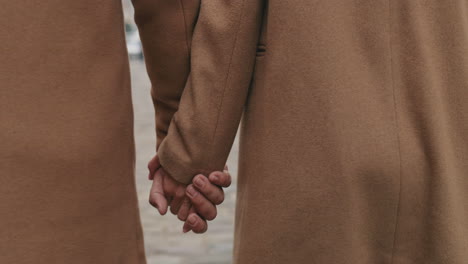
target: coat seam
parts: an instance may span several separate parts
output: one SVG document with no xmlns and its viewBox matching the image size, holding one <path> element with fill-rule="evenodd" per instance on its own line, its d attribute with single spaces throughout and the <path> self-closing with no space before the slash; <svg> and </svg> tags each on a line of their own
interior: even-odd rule
<svg viewBox="0 0 468 264">
<path fill-rule="evenodd" d="M 399 124 L 399 117 L 397 107 L 397 102 L 395 88 L 394 67 L 393 52 L 393 41 L 392 10 L 392 0 L 389 0 L 388 5 L 389 10 L 388 17 L 389 42 L 390 62 L 390 76 L 391 78 L 394 110 L 395 126 L 398 145 L 398 149 L 399 169 L 398 167 L 399 185 L 397 202 L 397 206 L 395 216 L 395 225 L 391 253 L 391 264 L 394 264 L 394 259 L 395 251 L 398 226 L 399 220 L 401 200 L 402 178 L 402 163 L 401 144 Z"/>
<path fill-rule="evenodd" d="M 231 53 L 226 78 L 224 83 L 223 90 L 221 96 L 221 100 L 218 109 L 218 113 L 214 130 L 212 138 L 211 146 L 212 150 L 214 147 L 216 136 L 218 130 L 221 113 L 224 102 L 225 95 L 230 77 L 231 77 L 231 72 L 233 59 L 235 50 L 236 50 L 238 39 L 239 34 L 241 27 L 242 19 L 244 14 L 244 10 L 245 0 L 243 0 L 241 5 L 241 9 L 238 22 L 238 27 L 236 30 L 233 47 Z M 212 151 L 212 157 L 216 154 Z"/>
</svg>

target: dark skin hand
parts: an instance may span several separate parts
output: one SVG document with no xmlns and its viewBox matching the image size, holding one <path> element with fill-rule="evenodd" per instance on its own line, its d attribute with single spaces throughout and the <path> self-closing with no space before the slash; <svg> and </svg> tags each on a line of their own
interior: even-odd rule
<svg viewBox="0 0 468 264">
<path fill-rule="evenodd" d="M 216 206 L 220 204 L 224 201 L 224 193 L 223 188 L 229 187 L 231 183 L 231 177 L 226 166 L 223 172 L 217 171 L 212 173 L 207 177 L 203 175 L 196 175 L 193 179 L 192 184 L 188 185 L 180 183 L 175 180 L 161 167 L 158 156 L 156 156 L 148 163 L 149 175 L 149 179 L 153 181 L 150 193 L 149 203 L 159 210 L 160 215 L 165 215 L 168 210 L 182 221 L 185 222 L 183 228 L 184 233 L 191 231 L 195 233 L 204 233 L 208 230 L 207 220 L 211 221 L 216 218 L 217 212 Z"/>
</svg>

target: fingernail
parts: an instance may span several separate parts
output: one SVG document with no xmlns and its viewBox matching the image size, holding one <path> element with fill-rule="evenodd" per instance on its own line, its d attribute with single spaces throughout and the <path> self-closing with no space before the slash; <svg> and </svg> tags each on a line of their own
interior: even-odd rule
<svg viewBox="0 0 468 264">
<path fill-rule="evenodd" d="M 194 181 L 194 184 L 199 188 L 203 188 L 205 186 L 205 182 L 204 181 L 201 177 L 197 177 Z"/>
<path fill-rule="evenodd" d="M 189 217 L 187 221 L 189 225 L 194 226 L 196 222 L 196 220 L 195 215 L 194 217 L 193 215 Z"/>
<path fill-rule="evenodd" d="M 197 191 L 193 188 L 194 187 L 190 185 L 190 186 L 187 187 L 187 192 L 189 196 L 193 198 L 194 197 L 197 195 Z"/>
<path fill-rule="evenodd" d="M 220 178 L 218 174 L 212 174 L 211 176 L 213 181 L 219 181 Z"/>
</svg>

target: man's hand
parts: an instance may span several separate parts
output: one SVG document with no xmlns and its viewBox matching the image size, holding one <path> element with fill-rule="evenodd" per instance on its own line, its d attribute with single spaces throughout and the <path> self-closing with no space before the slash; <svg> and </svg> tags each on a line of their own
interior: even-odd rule
<svg viewBox="0 0 468 264">
<path fill-rule="evenodd" d="M 165 215 L 169 207 L 172 214 L 177 215 L 180 220 L 185 221 L 183 231 L 187 232 L 191 230 L 197 233 L 204 233 L 207 229 L 207 225 L 206 220 L 213 220 L 217 213 L 216 206 L 223 202 L 224 198 L 224 193 L 221 187 L 228 187 L 232 181 L 226 167 L 224 172 L 214 172 L 210 174 L 209 179 L 202 175 L 197 175 L 193 180 L 193 184 L 187 186 L 176 181 L 161 167 L 158 157 L 156 155 L 148 164 L 149 172 L 149 179 L 153 181 L 149 201 L 158 210 L 161 215 Z"/>
<path fill-rule="evenodd" d="M 193 179 L 192 184 L 188 186 L 186 193 L 192 204 L 192 209 L 181 208 L 178 215 L 179 219 L 183 220 L 186 218 L 186 221 L 183 227 L 183 232 L 185 233 L 191 230 L 196 233 L 202 233 L 206 232 L 208 227 L 205 220 L 213 220 L 216 216 L 217 213 L 216 206 L 220 204 L 224 201 L 224 192 L 222 188 L 230 187 L 231 182 L 231 178 L 226 166 L 224 172 L 212 172 L 207 179 L 204 175 L 198 175 Z M 184 212 L 188 212 L 188 216 L 187 218 Z M 204 215 L 204 219 L 200 217 Z"/>
</svg>

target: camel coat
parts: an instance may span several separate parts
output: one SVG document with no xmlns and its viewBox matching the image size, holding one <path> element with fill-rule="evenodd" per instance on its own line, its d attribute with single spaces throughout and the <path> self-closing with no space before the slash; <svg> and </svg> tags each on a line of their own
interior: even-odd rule
<svg viewBox="0 0 468 264">
<path fill-rule="evenodd" d="M 49 0 L 45 1 L 19 0 L 2 3 L 0 12 L 0 263 L 25 264 L 95 264 L 145 264 L 145 257 L 134 180 L 134 158 L 133 119 L 128 60 L 125 44 L 121 0 Z M 147 55 L 150 69 L 159 69 L 159 75 L 153 71 L 153 75 L 165 77 L 158 79 L 158 93 L 179 98 L 189 72 L 189 64 L 186 27 L 193 28 L 198 4 L 192 8 L 189 2 L 183 7 L 178 1 L 154 0 L 137 0 L 135 4 L 138 10 L 145 10 L 144 15 L 138 17 L 140 24 L 149 26 L 141 33 L 147 47 L 152 47 Z M 158 107 L 158 132 L 162 135 L 173 113 L 172 107 Z"/>
<path fill-rule="evenodd" d="M 190 73 L 177 110 L 159 149 L 160 160 L 172 176 L 182 182 L 189 183 L 193 175 L 223 169 L 242 115 L 234 260 L 236 264 L 377 264 L 462 264 L 468 261 L 468 5 L 465 0 L 375 0 L 371 1 L 251 0 L 206 0 L 201 3 L 191 42 Z M 165 97 L 157 97 L 163 103 Z"/>
</svg>

